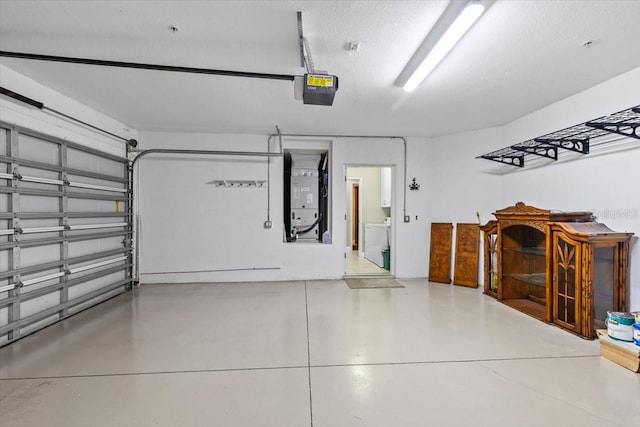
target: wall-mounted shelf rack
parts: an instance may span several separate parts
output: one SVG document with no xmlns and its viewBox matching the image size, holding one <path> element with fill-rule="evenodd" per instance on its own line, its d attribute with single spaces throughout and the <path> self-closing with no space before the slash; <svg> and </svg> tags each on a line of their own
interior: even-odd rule
<svg viewBox="0 0 640 427">
<path fill-rule="evenodd" d="M 558 150 L 562 149 L 588 155 L 591 140 L 612 133 L 618 134 L 628 137 L 640 139 L 640 105 L 616 113 L 573 126 L 516 144 L 481 155 L 477 157 L 517 167 L 524 167 L 527 156 L 542 157 L 558 161 Z"/>
</svg>

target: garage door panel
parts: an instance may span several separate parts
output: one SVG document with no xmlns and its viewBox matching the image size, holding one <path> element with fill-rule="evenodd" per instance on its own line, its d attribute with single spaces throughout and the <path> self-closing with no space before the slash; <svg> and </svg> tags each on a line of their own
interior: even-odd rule
<svg viewBox="0 0 640 427">
<path fill-rule="evenodd" d="M 48 245 L 32 247 L 27 247 L 22 249 L 20 255 L 20 267 L 27 267 L 34 266 L 59 260 L 60 258 L 60 249 L 59 244 L 55 244 L 51 245 Z"/>
<path fill-rule="evenodd" d="M 19 156 L 22 159 L 57 165 L 59 160 L 59 149 L 61 147 L 57 144 L 52 144 L 45 140 L 21 133 L 18 134 Z"/>
<path fill-rule="evenodd" d="M 94 239 L 87 241 L 75 241 L 69 243 L 69 257 L 73 258 L 93 253 L 95 251 L 101 252 L 121 248 L 123 239 L 122 237 L 110 237 L 112 238 Z"/>
<path fill-rule="evenodd" d="M 58 314 L 49 314 L 44 318 L 29 324 L 19 329 L 20 335 L 23 336 L 31 333 L 57 322 L 59 318 Z"/>
<path fill-rule="evenodd" d="M 22 179 L 23 183 L 21 184 L 26 186 L 30 178 L 38 178 L 52 180 L 59 180 L 59 171 L 47 170 L 40 168 L 31 167 L 26 165 L 20 165 L 18 170 L 20 174 L 23 178 Z"/>
<path fill-rule="evenodd" d="M 93 212 L 114 212 L 116 208 L 116 204 L 115 201 L 99 200 L 77 199 L 69 199 L 68 204 L 68 208 L 70 211 Z"/>
<path fill-rule="evenodd" d="M 54 196 L 46 197 L 35 196 L 25 195 L 20 195 L 20 208 L 21 212 L 57 212 L 59 209 L 59 198 Z"/>
<path fill-rule="evenodd" d="M 126 158 L 105 153 L 70 142 L 0 123 L 0 156 L 0 169 L 5 175 L 0 177 L 0 231 L 0 258 L 3 268 L 0 272 L 0 345 L 5 345 L 27 334 L 129 289 L 132 283 L 131 224 L 129 165 Z"/>
<path fill-rule="evenodd" d="M 0 326 L 5 325 L 8 323 L 8 311 L 9 311 L 7 307 L 2 307 L 4 308 L 0 308 Z M 6 292 L 4 293 L 0 293 L 0 297 L 6 297 Z"/>
<path fill-rule="evenodd" d="M 108 175 L 115 177 L 122 177 L 123 165 L 121 162 L 91 153 L 89 153 L 75 149 L 69 149 L 67 152 L 67 167 L 74 169 L 79 169 L 92 172 Z"/>
<path fill-rule="evenodd" d="M 102 288 L 125 278 L 123 272 L 116 272 L 103 277 L 94 279 L 72 287 L 69 290 L 69 298 L 72 299 L 77 298 L 84 295 Z"/>
<path fill-rule="evenodd" d="M 59 306 L 60 300 L 59 292 L 55 292 L 36 298 L 26 301 L 22 303 L 20 308 L 22 317 L 28 317 L 40 312 L 44 311 L 50 308 Z"/>
<path fill-rule="evenodd" d="M 7 156 L 8 152 L 8 136 L 9 130 L 4 128 L 0 128 L 0 155 L 5 156 Z"/>
</svg>

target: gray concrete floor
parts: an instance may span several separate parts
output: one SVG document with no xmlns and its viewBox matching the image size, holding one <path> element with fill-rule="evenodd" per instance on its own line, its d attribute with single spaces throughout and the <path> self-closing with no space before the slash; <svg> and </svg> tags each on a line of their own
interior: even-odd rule
<svg viewBox="0 0 640 427">
<path fill-rule="evenodd" d="M 640 376 L 598 356 L 598 341 L 587 341 L 522 314 L 481 294 L 479 290 L 429 283 L 424 280 L 401 280 L 406 288 L 350 290 L 343 281 L 213 284 L 147 285 L 88 310 L 0 350 L 0 426 L 259 426 L 263 427 L 416 426 L 632 426 L 640 419 Z"/>
</svg>

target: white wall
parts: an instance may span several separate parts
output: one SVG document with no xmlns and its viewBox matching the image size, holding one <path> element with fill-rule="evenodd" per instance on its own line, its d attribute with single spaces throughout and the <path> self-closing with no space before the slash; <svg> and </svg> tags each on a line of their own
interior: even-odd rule
<svg viewBox="0 0 640 427">
<path fill-rule="evenodd" d="M 606 145 L 595 147 L 589 155 L 565 156 L 574 160 L 563 160 L 543 166 L 519 168 L 499 165 L 487 160 L 472 158 L 478 155 L 640 104 L 640 68 L 631 71 L 499 128 L 483 130 L 436 138 L 429 146 L 430 191 L 429 198 L 433 205 L 429 210 L 429 221 L 474 221 L 475 210 L 479 212 L 483 223 L 492 218 L 490 212 L 513 204 L 518 201 L 542 208 L 561 210 L 593 210 L 600 221 L 617 231 L 628 231 L 636 233 L 630 253 L 630 282 L 627 309 L 640 310 L 640 244 L 636 243 L 640 231 L 640 141 L 629 138 L 612 138 L 620 141 L 610 144 L 617 149 L 607 153 Z"/>
<path fill-rule="evenodd" d="M 140 254 L 141 282 L 146 283 L 179 282 L 319 279 L 341 278 L 344 273 L 346 195 L 344 181 L 344 165 L 392 165 L 399 178 L 394 179 L 396 195 L 393 214 L 396 232 L 393 238 L 397 251 L 393 268 L 398 277 L 424 276 L 426 257 L 426 240 L 414 240 L 415 221 L 408 224 L 402 222 L 402 189 L 403 143 L 400 139 L 310 138 L 284 138 L 284 149 L 330 149 L 331 218 L 332 244 L 283 242 L 282 207 L 282 158 L 271 159 L 271 217 L 274 226 L 271 230 L 262 228 L 267 214 L 267 188 L 217 188 L 207 182 L 220 179 L 267 179 L 267 164 L 264 158 L 187 157 L 147 156 L 136 165 L 139 188 L 139 214 L 141 231 Z M 267 137 L 262 135 L 228 135 L 161 133 L 140 133 L 141 149 L 171 147 L 265 152 L 267 148 Z M 413 264 L 413 254 L 423 254 L 418 269 Z M 424 140 L 411 139 L 408 146 L 424 144 Z M 277 150 L 277 143 L 272 143 L 272 150 Z"/>
<path fill-rule="evenodd" d="M 428 160 L 426 169 L 427 181 L 424 186 L 427 217 L 428 223 L 437 222 L 453 222 L 451 278 L 454 277 L 456 223 L 478 223 L 478 215 L 483 224 L 492 218 L 491 213 L 502 206 L 501 176 L 494 173 L 487 173 L 487 163 L 474 158 L 486 151 L 501 148 L 503 133 L 503 128 L 492 128 L 483 130 L 468 132 L 433 139 L 427 147 Z M 478 283 L 483 285 L 483 249 L 481 241 L 478 269 Z M 425 238 L 430 242 L 430 225 Z"/>
</svg>

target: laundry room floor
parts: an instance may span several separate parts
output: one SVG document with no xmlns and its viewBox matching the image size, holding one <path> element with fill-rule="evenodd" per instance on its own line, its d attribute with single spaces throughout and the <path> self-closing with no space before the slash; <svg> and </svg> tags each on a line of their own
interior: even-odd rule
<svg viewBox="0 0 640 427">
<path fill-rule="evenodd" d="M 443 426 L 632 426 L 640 417 L 640 376 L 600 357 L 598 341 L 588 341 L 527 316 L 484 295 L 478 290 L 414 280 L 400 280 L 404 288 L 350 290 L 342 280 L 250 283 L 144 285 L 0 349 L 0 426 L 201 426 L 322 427 L 359 426 L 376 427 Z"/>
<path fill-rule="evenodd" d="M 347 251 L 346 256 L 346 275 L 382 275 L 389 276 L 390 272 L 387 270 L 380 267 L 371 261 L 363 257 L 360 257 L 357 250 L 353 251 Z"/>
</svg>

